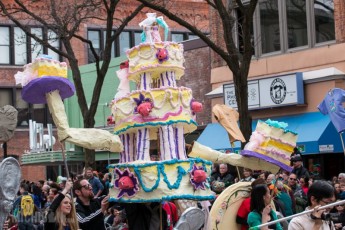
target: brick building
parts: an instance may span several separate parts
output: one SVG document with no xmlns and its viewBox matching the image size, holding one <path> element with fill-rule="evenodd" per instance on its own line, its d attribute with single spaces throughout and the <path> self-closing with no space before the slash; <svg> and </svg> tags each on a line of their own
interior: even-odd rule
<svg viewBox="0 0 345 230">
<path fill-rule="evenodd" d="M 31 62 L 38 54 L 48 54 L 52 56 L 56 59 L 64 60 L 56 54 L 43 47 L 35 45 L 33 40 L 29 39 L 16 25 L 7 18 L 0 18 L 0 19 L 0 49 L 2 53 L 0 60 L 0 107 L 8 104 L 14 106 L 19 111 L 18 124 L 15 135 L 11 140 L 7 142 L 7 155 L 16 157 L 21 160 L 23 154 L 29 151 L 30 147 L 29 140 L 29 129 L 28 125 L 30 119 L 39 123 L 43 123 L 45 128 L 48 123 L 53 123 L 46 105 L 34 105 L 28 104 L 21 99 L 21 87 L 15 85 L 14 74 L 18 71 L 22 71 L 24 65 Z M 186 73 L 184 78 L 179 84 L 192 88 L 194 91 L 194 97 L 207 105 L 211 104 L 209 99 L 203 100 L 205 93 L 211 90 L 209 83 L 210 70 L 209 61 L 210 50 L 204 44 L 198 45 L 201 42 L 191 41 L 186 46 Z M 127 26 L 115 43 L 114 49 L 112 53 L 112 57 L 116 57 L 123 56 L 125 50 L 132 47 L 140 42 L 140 37 L 141 29 L 137 24 L 146 17 L 145 14 L 153 11 L 146 8 L 144 8 Z M 170 6 L 179 8 L 179 14 L 186 18 L 198 18 L 198 23 L 202 25 L 205 29 L 205 33 L 209 33 L 208 6 L 201 1 L 188 1 L 182 0 L 177 4 Z M 103 33 L 105 26 L 95 21 L 90 21 L 80 26 L 78 33 L 81 36 L 90 39 L 95 47 L 100 48 L 97 51 L 101 52 L 103 44 Z M 46 179 L 50 178 L 50 172 L 51 168 L 41 165 L 36 161 L 35 165 L 22 165 L 22 175 L 23 179 L 31 180 Z M 170 36 L 171 40 L 180 42 L 197 38 L 184 28 L 177 24 L 166 19 L 170 29 Z M 78 62 L 80 66 L 93 62 L 88 55 L 89 50 L 85 44 L 80 42 L 74 41 L 73 46 L 78 58 Z M 116 14 L 121 16 L 128 15 L 136 6 L 136 1 L 126 1 L 126 3 L 117 9 Z M 37 34 L 48 37 L 50 31 L 34 22 L 30 22 L 26 24 Z M 206 110 L 202 113 L 198 119 L 199 124 L 206 124 L 210 122 L 210 118 L 208 108 L 210 106 L 205 106 Z M 30 7 L 35 10 L 45 12 L 45 6 L 38 1 L 30 3 Z M 62 149 L 57 142 L 52 149 L 58 152 Z M 2 1 L 7 6 L 13 4 L 12 0 Z M 64 171 L 62 167 L 59 167 L 53 176 Z M 60 48 L 61 44 L 57 41 L 54 45 Z M 83 124 L 77 121 L 75 125 L 81 126 Z M 34 157 L 25 159 L 35 161 Z M 80 156 L 75 148 L 78 160 Z M 198 84 L 201 80 L 203 84 L 202 83 L 201 88 Z M 197 56 L 199 60 L 195 62 Z M 52 167 L 56 170 L 56 165 Z M 79 106 L 75 103 L 74 107 Z M 71 118 L 71 114 L 67 114 Z M 113 75 L 113 73 L 107 73 Z"/>
<path fill-rule="evenodd" d="M 324 1 L 295 1 L 285 0 L 279 1 L 269 0 L 259 2 L 254 14 L 252 35 L 254 53 L 251 63 L 248 79 L 249 105 L 250 113 L 254 121 L 253 129 L 258 118 L 264 120 L 269 118 L 280 121 L 284 121 L 289 124 L 288 128 L 295 131 L 299 134 L 297 145 L 303 155 L 304 163 L 311 173 L 318 176 L 329 178 L 344 170 L 344 152 L 339 134 L 328 117 L 321 114 L 316 107 L 322 102 L 326 95 L 330 95 L 334 88 L 345 89 L 345 39 L 344 25 L 345 9 L 345 4 L 344 0 Z M 211 105 L 220 104 L 226 104 L 236 108 L 234 101 L 233 74 L 221 59 L 213 52 L 212 57 L 210 82 L 213 90 L 206 95 L 212 100 Z M 226 136 L 223 130 L 215 124 L 209 124 L 198 140 L 204 144 L 215 148 L 224 144 L 228 146 L 218 150 L 231 149 L 226 138 L 221 140 L 222 136 Z M 212 9 L 210 13 L 211 23 L 211 36 L 221 44 L 223 41 L 218 18 Z M 278 92 L 285 96 L 274 101 L 272 89 L 277 81 L 284 83 L 285 91 Z M 299 81 L 296 85 L 291 85 L 290 80 Z M 294 100 L 286 101 L 291 96 L 295 96 Z M 237 39 L 239 35 L 235 32 L 233 36 Z M 236 10 L 235 15 L 241 15 Z"/>
</svg>

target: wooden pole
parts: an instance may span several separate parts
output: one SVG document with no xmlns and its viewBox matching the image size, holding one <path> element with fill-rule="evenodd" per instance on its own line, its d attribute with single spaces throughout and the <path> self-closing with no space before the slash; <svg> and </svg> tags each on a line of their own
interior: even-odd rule
<svg viewBox="0 0 345 230">
<path fill-rule="evenodd" d="M 163 221 L 162 218 L 163 220 L 162 207 L 162 203 L 160 203 L 160 230 L 163 230 Z"/>
</svg>

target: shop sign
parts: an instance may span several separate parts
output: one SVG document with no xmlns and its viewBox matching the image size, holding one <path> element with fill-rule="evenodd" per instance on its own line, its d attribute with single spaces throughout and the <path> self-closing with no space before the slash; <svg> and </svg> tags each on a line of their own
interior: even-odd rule
<svg viewBox="0 0 345 230">
<path fill-rule="evenodd" d="M 304 153 L 305 151 L 305 145 L 298 145 L 297 148 L 301 153 Z"/>
<path fill-rule="evenodd" d="M 304 100 L 303 79 L 302 73 L 289 74 L 291 75 L 278 76 L 264 79 L 248 81 L 248 108 L 251 109 L 269 108 L 274 107 L 291 105 L 298 104 L 304 104 Z M 224 100 L 224 104 L 237 109 L 237 103 L 236 101 L 234 84 L 223 84 Z"/>
<path fill-rule="evenodd" d="M 333 152 L 334 150 L 334 145 L 319 145 L 319 152 Z"/>
</svg>

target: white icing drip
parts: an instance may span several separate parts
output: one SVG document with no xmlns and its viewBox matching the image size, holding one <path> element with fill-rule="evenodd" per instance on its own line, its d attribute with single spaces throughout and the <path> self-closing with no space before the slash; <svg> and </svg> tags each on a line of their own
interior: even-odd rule
<svg viewBox="0 0 345 230">
<path fill-rule="evenodd" d="M 171 91 L 169 89 L 168 91 L 167 89 L 166 94 L 169 94 L 169 102 L 172 108 L 173 106 L 174 110 L 179 104 L 179 98 L 181 98 L 181 91 L 179 91 L 178 95 L 178 99 L 175 105 L 173 102 L 173 95 Z M 183 101 L 182 99 L 181 101 Z"/>
<path fill-rule="evenodd" d="M 139 57 L 146 60 L 150 59 L 154 54 L 155 50 L 155 47 L 153 46 L 152 45 L 151 49 L 150 49 L 147 51 L 143 51 L 140 49 L 139 48 L 138 55 Z"/>
<path fill-rule="evenodd" d="M 114 106 L 114 110 L 115 110 L 114 114 L 116 114 L 116 110 L 118 110 L 125 115 L 127 115 L 127 116 L 131 114 L 133 114 L 134 110 L 135 107 L 134 107 L 136 104 L 134 100 L 132 98 L 131 101 L 133 105 L 128 112 L 125 112 L 122 108 L 118 107 L 115 105 Z"/>
<path fill-rule="evenodd" d="M 189 96 L 188 94 L 189 97 L 187 97 L 188 102 L 186 104 L 183 100 L 183 98 L 181 89 L 178 90 L 181 92 L 179 92 L 181 100 L 182 105 L 186 108 L 191 106 L 190 105 L 192 99 L 191 95 L 191 91 L 188 92 Z"/>
</svg>

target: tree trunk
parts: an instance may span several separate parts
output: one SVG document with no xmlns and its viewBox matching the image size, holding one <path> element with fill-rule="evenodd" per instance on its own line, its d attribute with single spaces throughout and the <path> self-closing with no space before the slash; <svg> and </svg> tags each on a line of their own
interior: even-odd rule
<svg viewBox="0 0 345 230">
<path fill-rule="evenodd" d="M 92 167 L 94 169 L 96 165 L 95 164 L 96 160 L 95 162 L 95 150 L 85 149 L 84 148 L 85 158 L 85 167 Z"/>
</svg>

